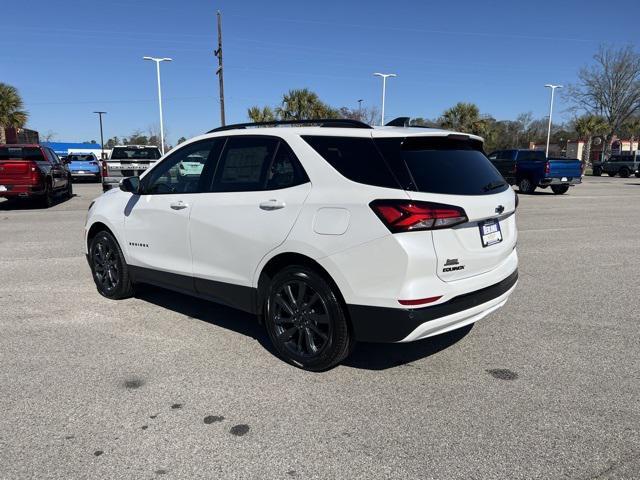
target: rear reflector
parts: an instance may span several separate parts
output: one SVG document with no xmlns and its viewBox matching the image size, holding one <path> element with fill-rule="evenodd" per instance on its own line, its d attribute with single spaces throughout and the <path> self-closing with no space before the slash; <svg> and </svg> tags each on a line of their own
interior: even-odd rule
<svg viewBox="0 0 640 480">
<path fill-rule="evenodd" d="M 108 175 L 108 170 L 107 163 L 104 159 L 101 163 L 102 163 L 102 171 L 101 173 L 103 177 L 107 177 Z"/>
<path fill-rule="evenodd" d="M 401 200 L 376 200 L 370 203 L 371 208 L 392 233 L 448 228 L 468 221 L 465 211 L 461 208 L 449 205 L 428 202 Z"/>
<path fill-rule="evenodd" d="M 398 302 L 402 305 L 409 306 L 413 306 L 425 304 L 432 303 L 443 297 L 441 296 L 435 296 L 433 297 L 429 297 L 421 299 L 411 300 L 398 300 Z"/>
</svg>

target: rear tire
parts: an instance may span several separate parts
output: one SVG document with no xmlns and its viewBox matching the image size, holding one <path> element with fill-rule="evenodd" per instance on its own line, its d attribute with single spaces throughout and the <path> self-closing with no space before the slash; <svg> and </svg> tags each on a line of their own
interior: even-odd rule
<svg viewBox="0 0 640 480">
<path fill-rule="evenodd" d="M 65 197 L 70 200 L 73 196 L 73 187 L 71 179 L 69 179 L 67 189 L 65 193 Z"/>
<path fill-rule="evenodd" d="M 636 178 L 640 178 L 640 170 L 636 172 L 635 175 Z"/>
<path fill-rule="evenodd" d="M 354 345 L 349 329 L 344 308 L 334 287 L 315 271 L 305 266 L 297 265 L 287 267 L 276 274 L 270 283 L 264 308 L 265 316 L 265 325 L 270 338 L 279 356 L 289 363 L 300 368 L 311 371 L 323 371 L 334 367 L 347 357 Z"/>
<path fill-rule="evenodd" d="M 39 204 L 44 208 L 50 208 L 53 204 L 53 193 L 51 183 L 47 181 L 45 185 L 45 191 L 41 198 L 39 200 Z"/>
<path fill-rule="evenodd" d="M 624 167 L 621 170 L 620 168 L 619 174 L 621 178 L 627 178 L 629 177 L 631 172 L 630 171 L 628 168 Z"/>
<path fill-rule="evenodd" d="M 524 194 L 532 194 L 535 190 L 536 187 L 531 180 L 525 177 L 521 179 L 518 185 L 519 191 Z"/>
<path fill-rule="evenodd" d="M 600 176 L 602 175 L 602 171 L 601 167 L 594 167 L 592 173 L 593 176 Z"/>
<path fill-rule="evenodd" d="M 607 172 L 607 174 L 611 177 L 615 177 L 617 172 Z"/>
<path fill-rule="evenodd" d="M 132 296 L 133 292 L 133 285 L 124 256 L 115 238 L 107 231 L 102 230 L 91 241 L 89 251 L 89 256 L 92 273 L 93 278 L 99 293 L 107 298 L 114 299 L 123 299 Z"/>
<path fill-rule="evenodd" d="M 569 185 L 552 185 L 551 188 L 554 194 L 559 195 L 566 193 L 569 189 Z"/>
</svg>

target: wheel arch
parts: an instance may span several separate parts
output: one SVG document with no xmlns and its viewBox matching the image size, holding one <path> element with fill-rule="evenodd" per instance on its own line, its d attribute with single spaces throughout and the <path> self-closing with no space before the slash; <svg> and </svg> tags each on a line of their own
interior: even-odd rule
<svg viewBox="0 0 640 480">
<path fill-rule="evenodd" d="M 266 297 L 268 285 L 270 280 L 277 272 L 290 265 L 300 265 L 305 266 L 313 270 L 321 276 L 330 284 L 335 291 L 339 302 L 341 303 L 344 309 L 344 313 L 351 331 L 352 327 L 348 312 L 347 305 L 343 295 L 337 283 L 328 271 L 322 265 L 312 258 L 304 254 L 293 252 L 282 252 L 269 259 L 262 268 L 258 276 L 256 301 L 260 321 L 262 324 L 262 309 Z"/>
<path fill-rule="evenodd" d="M 86 252 L 88 253 L 90 248 L 91 240 L 101 231 L 106 231 L 114 237 L 118 243 L 127 263 L 129 263 L 128 252 L 126 245 L 123 240 L 114 228 L 107 223 L 101 220 L 97 220 L 91 224 L 87 231 L 86 240 Z"/>
</svg>

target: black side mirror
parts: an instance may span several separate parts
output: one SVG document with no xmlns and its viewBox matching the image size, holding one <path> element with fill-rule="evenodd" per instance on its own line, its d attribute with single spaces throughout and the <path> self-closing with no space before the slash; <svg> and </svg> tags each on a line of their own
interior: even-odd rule
<svg viewBox="0 0 640 480">
<path fill-rule="evenodd" d="M 137 194 L 139 194 L 140 186 L 140 180 L 138 176 L 129 177 L 125 178 L 120 182 L 119 187 L 122 191 Z"/>
</svg>

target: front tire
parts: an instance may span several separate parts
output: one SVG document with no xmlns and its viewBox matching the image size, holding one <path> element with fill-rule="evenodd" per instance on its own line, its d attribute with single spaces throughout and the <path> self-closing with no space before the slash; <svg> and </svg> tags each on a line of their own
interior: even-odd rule
<svg viewBox="0 0 640 480">
<path fill-rule="evenodd" d="M 311 371 L 323 371 L 334 367 L 347 357 L 353 345 L 346 318 L 345 309 L 332 285 L 312 269 L 301 265 L 287 267 L 275 275 L 268 288 L 268 293 L 265 305 L 265 324 L 270 338 L 279 356 L 288 362 L 300 368 Z"/>
<path fill-rule="evenodd" d="M 92 239 L 89 250 L 90 262 L 93 278 L 99 293 L 104 296 L 111 299 L 121 299 L 130 297 L 133 293 L 133 286 L 123 254 L 115 238 L 108 231 L 101 231 Z"/>
<path fill-rule="evenodd" d="M 518 185 L 519 189 L 520 192 L 524 194 L 532 194 L 535 190 L 536 187 L 530 179 L 525 177 L 521 179 Z"/>
<path fill-rule="evenodd" d="M 619 174 L 621 178 L 628 178 L 630 175 L 630 170 L 625 167 L 621 169 L 620 168 Z"/>
<path fill-rule="evenodd" d="M 569 189 L 569 185 L 552 185 L 551 188 L 554 194 L 559 195 L 566 193 Z"/>
</svg>

